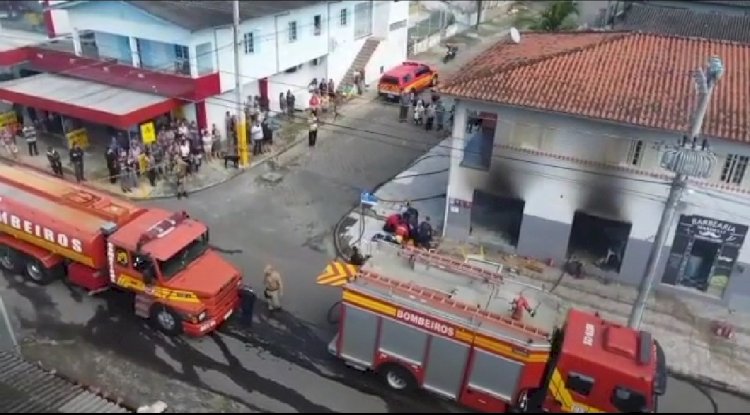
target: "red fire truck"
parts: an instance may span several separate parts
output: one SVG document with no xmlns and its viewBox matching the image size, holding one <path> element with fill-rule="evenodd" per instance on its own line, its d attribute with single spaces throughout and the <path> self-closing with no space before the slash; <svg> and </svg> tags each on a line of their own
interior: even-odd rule
<svg viewBox="0 0 750 415">
<path fill-rule="evenodd" d="M 183 333 L 194 336 L 201 336 L 213 331 L 226 320 L 238 306 L 241 275 L 238 269 L 209 248 L 207 227 L 182 212 L 175 213 L 155 208 L 143 208 L 82 186 L 76 185 L 29 168 L 0 164 L 0 270 L 25 276 L 31 282 L 42 285 L 63 279 L 94 294 L 112 288 L 133 294 L 135 314 L 151 320 L 157 328 L 170 335 Z"/>
<path fill-rule="evenodd" d="M 343 287 L 341 318 L 338 333 L 329 346 L 329 351 L 354 368 L 378 372 L 392 389 L 405 390 L 419 387 L 482 412 L 656 412 L 658 397 L 666 390 L 666 370 L 664 353 L 648 332 L 638 331 L 604 320 L 597 315 L 566 307 L 540 288 L 506 278 L 482 265 L 463 262 L 424 250 L 398 247 L 385 242 L 372 245 L 371 257 Z"/>
</svg>

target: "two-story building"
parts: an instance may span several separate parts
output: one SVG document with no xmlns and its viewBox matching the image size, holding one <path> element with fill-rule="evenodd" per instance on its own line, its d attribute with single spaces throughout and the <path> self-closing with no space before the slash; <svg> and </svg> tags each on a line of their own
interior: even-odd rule
<svg viewBox="0 0 750 415">
<path fill-rule="evenodd" d="M 750 44 L 627 32 L 579 32 L 571 33 L 524 33 L 519 43 L 500 41 L 474 60 L 440 88 L 442 92 L 457 99 L 444 231 L 446 238 L 497 246 L 520 255 L 561 262 L 573 256 L 587 264 L 587 269 L 622 282 L 636 284 L 643 275 L 672 177 L 660 166 L 661 155 L 688 133 L 698 96 L 692 75 L 714 55 L 722 57 L 727 71 L 717 86 L 702 131 L 718 161 L 709 180 L 693 180 L 682 201 L 657 270 L 662 287 L 690 292 L 741 305 L 750 293 L 750 246 L 743 244 L 750 220 L 747 213 L 750 202 L 750 130 L 748 101 L 744 97 L 750 85 L 746 74 L 750 66 Z"/>
<path fill-rule="evenodd" d="M 62 40 L 29 53 L 29 65 L 42 73 L 38 79 L 0 85 L 0 98 L 91 122 L 99 122 L 121 129 L 138 131 L 138 125 L 167 112 L 176 112 L 206 128 L 214 123 L 222 128 L 225 113 L 236 107 L 232 1 L 66 1 L 52 6 L 52 10 L 65 9 L 70 25 L 73 52 L 61 47 Z M 298 108 L 307 106 L 307 87 L 313 79 L 332 79 L 339 84 L 357 65 L 371 81 L 381 71 L 405 59 L 408 2 L 377 1 L 241 1 L 240 6 L 240 40 L 238 46 L 243 97 L 262 96 L 269 99 L 272 110 L 278 110 L 278 95 L 289 90 L 296 95 Z"/>
</svg>

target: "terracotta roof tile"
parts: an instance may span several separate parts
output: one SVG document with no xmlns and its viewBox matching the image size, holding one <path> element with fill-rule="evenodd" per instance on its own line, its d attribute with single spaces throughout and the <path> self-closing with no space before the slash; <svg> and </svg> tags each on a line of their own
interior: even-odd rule
<svg viewBox="0 0 750 415">
<path fill-rule="evenodd" d="M 473 99 L 526 108 L 549 111 L 683 133 L 689 130 L 690 117 L 698 99 L 692 73 L 714 55 L 721 57 L 726 69 L 714 95 L 702 132 L 711 137 L 750 142 L 750 100 L 750 44 L 651 34 L 620 32 L 577 32 L 561 34 L 525 33 L 519 45 L 504 40 L 493 46 L 460 71 L 458 76 L 446 81 L 439 89 L 442 93 L 461 98 Z"/>
</svg>

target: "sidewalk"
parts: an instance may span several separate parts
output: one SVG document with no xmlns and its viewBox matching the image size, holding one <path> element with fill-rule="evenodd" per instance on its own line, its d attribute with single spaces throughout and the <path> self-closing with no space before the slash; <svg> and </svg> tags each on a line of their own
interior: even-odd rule
<svg viewBox="0 0 750 415">
<path fill-rule="evenodd" d="M 655 293 L 649 301 L 643 322 L 643 329 L 651 332 L 664 348 L 669 368 L 675 373 L 708 383 L 723 389 L 743 394 L 750 394 L 750 316 L 731 311 L 722 306 L 708 304 L 692 298 L 677 298 L 672 295 Z M 436 234 L 440 235 L 445 209 L 445 192 L 449 172 L 433 173 L 449 168 L 448 150 L 440 143 L 411 167 L 377 190 L 375 194 L 380 201 L 375 208 L 364 213 L 356 209 L 342 222 L 337 236 L 343 249 L 362 241 L 362 250 L 367 253 L 368 243 L 375 234 L 381 233 L 384 219 L 387 215 L 403 210 L 403 201 L 410 200 L 420 213 L 420 218 L 431 215 Z M 613 283 L 605 284 L 594 278 L 575 279 L 567 275 L 553 291 L 562 301 L 579 308 L 598 311 L 606 318 L 625 323 L 636 296 L 636 288 Z M 520 280 L 549 290 L 560 276 L 560 270 L 532 260 L 485 250 L 485 259 L 504 265 L 506 277 Z M 480 253 L 480 246 L 442 241 L 439 248 L 443 253 L 461 258 L 465 255 Z M 709 326 L 715 321 L 731 323 L 736 329 L 734 340 L 727 340 L 713 335 Z"/>
<path fill-rule="evenodd" d="M 163 178 L 157 179 L 156 186 L 151 186 L 145 177 L 141 177 L 138 182 L 138 187 L 134 188 L 131 193 L 125 194 L 121 191 L 119 183 L 110 183 L 103 150 L 99 146 L 90 148 L 86 153 L 84 158 L 85 184 L 110 193 L 136 200 L 154 199 L 171 197 L 175 195 L 175 187 L 171 180 Z M 45 155 L 48 145 L 52 145 L 62 155 L 65 180 L 75 181 L 72 167 L 68 162 L 68 149 L 59 145 L 60 140 L 40 134 L 38 145 L 40 156 L 29 156 L 22 138 L 18 138 L 19 154 L 18 159 L 14 160 L 3 151 L 0 155 L 2 161 L 12 164 L 16 163 L 51 172 L 48 162 Z M 234 168 L 231 164 L 225 169 L 223 160 L 212 160 L 201 165 L 200 171 L 187 177 L 186 189 L 190 193 L 209 188 L 222 183 L 241 173 L 246 170 Z M 260 156 L 251 158 L 250 168 L 262 163 L 272 158 L 296 144 L 301 140 L 301 134 L 306 128 L 303 117 L 298 117 L 291 122 L 287 120 L 283 121 L 280 127 L 274 134 L 274 142 L 271 151 Z"/>
</svg>

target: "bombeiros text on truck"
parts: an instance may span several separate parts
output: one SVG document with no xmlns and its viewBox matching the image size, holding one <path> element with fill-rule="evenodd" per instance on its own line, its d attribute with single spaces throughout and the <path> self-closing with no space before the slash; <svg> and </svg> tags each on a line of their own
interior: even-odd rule
<svg viewBox="0 0 750 415">
<path fill-rule="evenodd" d="M 161 331 L 172 335 L 182 333 L 198 336 L 211 332 L 228 318 L 239 304 L 240 271 L 208 247 L 208 230 L 205 225 L 191 218 L 184 212 L 175 213 L 155 208 L 144 208 L 24 167 L 0 165 L 0 265 L 5 271 L 22 274 L 32 282 L 43 285 L 63 278 L 93 294 L 112 288 L 133 294 L 135 315 L 150 319 Z"/>
<path fill-rule="evenodd" d="M 343 287 L 341 313 L 338 332 L 329 345 L 329 351 L 356 369 L 373 371 L 381 375 L 387 385 L 396 390 L 423 389 L 482 412 L 656 412 L 658 399 L 666 390 L 666 362 L 662 349 L 648 332 L 634 330 L 603 319 L 599 315 L 568 307 L 543 289 L 511 278 L 503 278 L 496 263 L 457 260 L 425 250 L 398 246 L 381 240 L 369 247 L 370 259 L 357 270 L 347 272 L 346 282 L 334 280 L 328 271 L 318 278 L 319 283 Z M 327 269 L 344 269 L 353 265 L 331 264 Z"/>
</svg>

